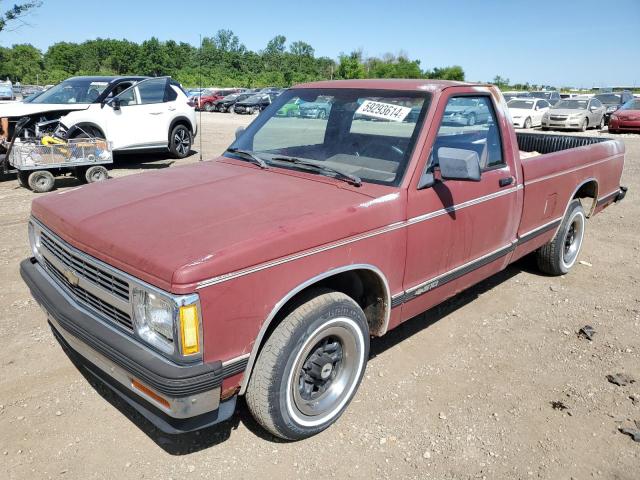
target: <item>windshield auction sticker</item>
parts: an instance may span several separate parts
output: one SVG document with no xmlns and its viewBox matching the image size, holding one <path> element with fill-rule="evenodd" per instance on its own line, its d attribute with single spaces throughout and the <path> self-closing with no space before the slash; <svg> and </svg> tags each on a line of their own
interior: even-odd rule
<svg viewBox="0 0 640 480">
<path fill-rule="evenodd" d="M 412 108 L 368 100 L 365 100 L 356 111 L 356 114 L 388 120 L 402 122 L 410 112 Z"/>
</svg>

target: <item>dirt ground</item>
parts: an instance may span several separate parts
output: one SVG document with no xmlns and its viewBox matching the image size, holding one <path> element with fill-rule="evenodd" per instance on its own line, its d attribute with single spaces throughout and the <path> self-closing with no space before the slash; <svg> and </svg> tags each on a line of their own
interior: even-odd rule
<svg viewBox="0 0 640 480">
<path fill-rule="evenodd" d="M 84 479 L 141 478 L 314 478 L 555 479 L 640 479 L 640 444 L 617 431 L 620 426 L 631 426 L 640 416 L 640 135 L 622 135 L 628 152 L 623 184 L 631 187 L 625 201 L 589 221 L 581 261 L 565 278 L 542 277 L 527 259 L 424 315 L 414 319 L 372 343 L 372 354 L 365 378 L 353 403 L 335 426 L 310 440 L 294 443 L 279 442 L 265 434 L 251 418 L 243 401 L 231 422 L 197 433 L 176 437 L 160 434 L 109 392 L 91 385 L 54 340 L 43 315 L 19 277 L 18 262 L 29 255 L 26 226 L 33 194 L 12 180 L 0 182 L 0 479 L 80 478 Z M 203 114 L 203 158 L 223 152 L 238 125 L 247 124 L 252 118 L 221 114 Z M 199 160 L 198 154 L 177 163 L 161 155 L 120 157 L 112 175 L 117 177 Z M 633 376 L 638 382 L 622 387 L 607 382 L 606 375 L 620 372 Z M 597 330 L 592 342 L 578 337 L 576 331 L 588 323 Z M 58 180 L 59 190 L 77 185 L 75 179 Z"/>
</svg>

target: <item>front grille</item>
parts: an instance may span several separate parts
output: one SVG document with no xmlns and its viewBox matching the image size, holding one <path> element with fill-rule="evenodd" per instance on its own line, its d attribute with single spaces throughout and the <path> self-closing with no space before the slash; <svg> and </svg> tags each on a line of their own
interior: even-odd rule
<svg viewBox="0 0 640 480">
<path fill-rule="evenodd" d="M 65 277 L 52 263 L 45 259 L 45 267 L 54 278 L 61 284 L 78 300 L 97 311 L 109 319 L 125 327 L 130 330 L 134 330 L 131 318 L 129 314 L 120 310 L 97 297 L 81 287 L 71 284 Z"/>
<path fill-rule="evenodd" d="M 554 115 L 550 116 L 550 120 L 557 121 L 563 121 L 567 120 L 568 117 L 566 116 L 552 116 Z"/>
<path fill-rule="evenodd" d="M 130 307 L 130 285 L 126 279 L 97 261 L 75 249 L 59 238 L 44 228 L 40 228 L 40 237 L 45 269 L 57 283 L 61 285 L 72 297 L 106 319 L 129 330 L 133 330 L 132 317 Z M 72 283 L 68 277 L 69 271 L 82 280 L 81 285 L 76 282 Z"/>
<path fill-rule="evenodd" d="M 127 302 L 129 301 L 129 284 L 124 280 L 115 276 L 82 258 L 76 255 L 44 231 L 42 231 L 41 238 L 42 245 L 63 264 L 71 269 L 77 274 L 85 278 L 92 283 Z"/>
</svg>

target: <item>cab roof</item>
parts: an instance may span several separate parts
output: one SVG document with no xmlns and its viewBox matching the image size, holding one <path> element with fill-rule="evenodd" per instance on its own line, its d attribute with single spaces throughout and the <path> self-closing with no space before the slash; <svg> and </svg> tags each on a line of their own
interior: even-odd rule
<svg viewBox="0 0 640 480">
<path fill-rule="evenodd" d="M 356 79 L 354 80 L 334 80 L 313 82 L 296 85 L 292 88 L 353 88 L 389 90 L 399 90 L 418 91 L 422 90 L 431 91 L 439 91 L 451 86 L 489 86 L 488 84 L 482 83 L 474 83 L 445 80 L 417 79 Z"/>
</svg>

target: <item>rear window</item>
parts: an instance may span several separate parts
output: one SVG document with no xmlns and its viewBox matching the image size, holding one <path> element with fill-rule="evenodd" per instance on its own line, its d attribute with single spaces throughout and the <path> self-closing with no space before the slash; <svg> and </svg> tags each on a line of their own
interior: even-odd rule
<svg viewBox="0 0 640 480">
<path fill-rule="evenodd" d="M 575 100 L 569 99 L 571 100 L 563 100 L 557 103 L 553 108 L 558 109 L 587 109 L 588 104 L 588 100 Z"/>
<path fill-rule="evenodd" d="M 611 94 L 599 94 L 601 95 L 597 95 L 593 98 L 596 98 L 602 102 L 602 103 L 609 104 L 615 104 L 620 103 L 621 99 L 621 95 Z"/>
</svg>

